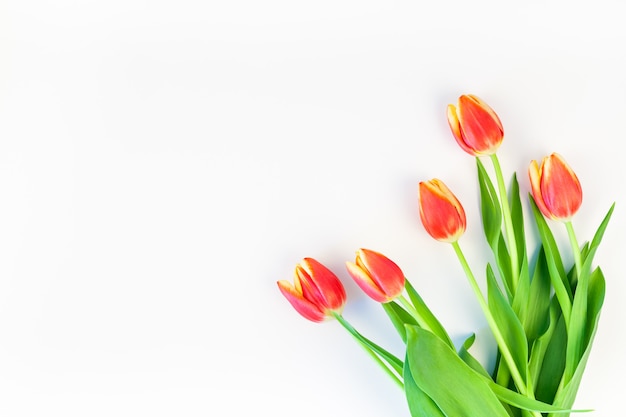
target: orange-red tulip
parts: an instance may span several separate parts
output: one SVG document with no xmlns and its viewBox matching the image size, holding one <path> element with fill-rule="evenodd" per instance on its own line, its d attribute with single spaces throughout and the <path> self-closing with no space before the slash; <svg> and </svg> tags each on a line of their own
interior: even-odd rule
<svg viewBox="0 0 626 417">
<path fill-rule="evenodd" d="M 540 167 L 535 160 L 531 161 L 529 168 L 529 177 L 533 197 L 537 206 L 546 217 L 556 220 L 563 221 L 568 221 L 578 210 L 582 202 L 582 189 L 579 181 L 576 175 L 563 158 L 558 153 L 554 153 L 542 159 Z"/>
<path fill-rule="evenodd" d="M 439 241 L 451 243 L 456 242 L 464 232 L 466 227 L 466 218 L 464 210 L 462 206 L 456 197 L 443 182 L 437 179 L 433 179 L 425 182 L 420 182 L 419 187 L 419 200 L 420 218 L 427 232 L 435 239 Z"/>
<path fill-rule="evenodd" d="M 501 121 L 495 112 L 483 101 L 475 95 L 463 95 L 459 97 L 457 107 L 451 104 L 447 107 L 447 117 L 449 125 L 456 140 L 463 150 L 472 155 L 477 156 L 494 154 L 502 143 L 503 137 L 503 129 Z"/>
<path fill-rule="evenodd" d="M 346 292 L 341 282 L 335 274 L 319 262 L 311 258 L 305 258 L 296 266 L 294 276 L 294 285 L 284 279 L 277 282 L 279 289 L 295 309 L 299 313 L 305 318 L 314 322 L 320 322 L 331 317 L 333 312 L 341 313 L 346 301 Z"/>
<path fill-rule="evenodd" d="M 349 273 L 361 289 L 369 296 L 376 301 L 383 303 L 391 301 L 401 294 L 404 288 L 405 282 L 405 277 L 399 266 L 385 256 L 377 252 L 366 249 L 358 249 L 355 262 L 346 262 L 346 266 Z"/>
</svg>

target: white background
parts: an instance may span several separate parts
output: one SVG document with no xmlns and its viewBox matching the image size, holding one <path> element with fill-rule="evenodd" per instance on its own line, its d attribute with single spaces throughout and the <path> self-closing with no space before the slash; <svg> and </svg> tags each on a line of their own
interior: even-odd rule
<svg viewBox="0 0 626 417">
<path fill-rule="evenodd" d="M 527 163 L 557 150 L 580 175 L 585 201 L 574 222 L 580 241 L 588 240 L 613 201 L 618 206 L 596 259 L 607 277 L 607 295 L 599 331 L 576 406 L 596 409 L 595 417 L 614 417 L 623 404 L 626 287 L 623 269 L 626 192 L 623 160 L 626 27 L 620 2 L 597 1 L 592 3 L 472 1 L 278 1 L 6 0 L 0 3 L 0 409 L 2 417 L 43 416 L 409 416 L 402 394 L 336 322 L 317 324 L 303 320 L 277 291 L 276 280 L 292 278 L 294 265 L 308 255 L 336 270 L 348 289 L 345 317 L 369 337 L 398 354 L 402 346 L 379 306 L 364 296 L 348 278 L 343 265 L 360 246 L 380 251 L 396 261 L 458 342 L 475 330 L 483 344 L 476 351 L 486 363 L 492 360 L 485 323 L 451 248 L 426 236 L 417 213 L 417 182 L 435 177 L 444 180 L 466 206 L 469 228 L 460 243 L 478 274 L 489 259 L 479 222 L 474 160 L 455 144 L 445 120 L 445 107 L 463 93 L 478 94 L 500 114 L 507 135 L 499 153 L 507 177 L 517 171 L 525 197 Z M 562 244 L 565 229 L 552 224 Z"/>
</svg>

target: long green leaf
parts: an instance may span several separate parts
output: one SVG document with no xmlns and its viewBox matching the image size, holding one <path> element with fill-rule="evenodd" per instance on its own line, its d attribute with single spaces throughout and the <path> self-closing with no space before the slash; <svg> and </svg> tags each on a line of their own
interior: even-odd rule
<svg viewBox="0 0 626 417">
<path fill-rule="evenodd" d="M 558 413 L 558 414 L 574 412 L 587 412 L 593 410 L 578 410 L 566 409 L 549 404 L 533 399 L 527 397 L 509 389 L 497 384 L 491 380 L 487 380 L 488 384 L 498 398 L 503 402 L 524 410 L 551 413 Z"/>
<path fill-rule="evenodd" d="M 514 287 L 511 268 L 511 258 L 506 243 L 504 235 L 501 233 L 499 237 L 498 244 L 495 250 L 494 255 L 501 276 L 508 299 L 512 301 L 514 292 Z"/>
<path fill-rule="evenodd" d="M 570 381 L 566 384 L 562 384 L 559 388 L 552 403 L 563 408 L 567 408 L 572 406 L 575 400 L 580 383 L 590 354 L 597 329 L 605 294 L 605 281 L 604 276 L 600 268 L 596 268 L 590 279 L 589 290 L 588 310 L 590 325 L 589 329 L 591 333 L 589 334 L 586 348 Z"/>
<path fill-rule="evenodd" d="M 554 398 L 558 389 L 565 367 L 565 353 L 567 344 L 567 333 L 562 313 L 557 315 L 555 327 L 547 344 L 541 365 L 541 369 L 538 375 L 535 390 L 536 398 L 544 402 L 554 404 Z"/>
<path fill-rule="evenodd" d="M 572 307 L 572 294 L 567 276 L 565 272 L 559 251 L 552 233 L 545 219 L 534 201 L 533 197 L 529 195 L 529 199 L 534 215 L 535 221 L 543 246 L 546 258 L 550 279 L 556 295 L 564 315 L 566 326 L 569 325 L 569 319 Z"/>
<path fill-rule="evenodd" d="M 405 288 L 411 302 L 419 315 L 433 333 L 443 340 L 447 345 L 454 349 L 454 345 L 446 330 L 429 308 L 419 294 L 407 279 L 405 282 Z"/>
<path fill-rule="evenodd" d="M 439 338 L 431 333 L 416 326 L 407 326 L 407 361 L 412 375 L 417 386 L 434 401 L 447 417 L 474 417 L 479 416 L 502 417 L 509 417 L 508 413 L 482 376 L 473 371 L 454 351 Z"/>
<path fill-rule="evenodd" d="M 587 322 L 588 318 L 587 309 L 588 305 L 588 289 L 593 259 L 599 246 L 612 214 L 614 208 L 613 204 L 595 233 L 584 260 L 579 276 L 573 303 L 568 334 L 568 343 L 566 357 L 566 366 L 564 378 L 564 383 L 567 384 L 575 371 L 586 347 L 586 335 L 588 326 Z"/>
<path fill-rule="evenodd" d="M 502 224 L 502 213 L 495 188 L 484 166 L 480 160 L 480 158 L 476 158 L 478 178 L 480 194 L 480 201 L 482 220 L 484 232 L 487 241 L 492 248 L 497 247 L 498 239 L 501 232 Z"/>
<path fill-rule="evenodd" d="M 400 359 L 385 349 L 375 343 L 360 333 L 340 315 L 336 315 L 335 317 L 344 328 L 357 340 L 366 347 L 370 349 L 384 360 L 400 375 L 402 374 L 404 364 Z"/>
<path fill-rule="evenodd" d="M 530 293 L 527 300 L 527 314 L 526 319 L 523 323 L 528 340 L 531 345 L 547 328 L 549 324 L 549 312 L 550 306 L 551 284 L 545 253 L 543 246 L 540 246 L 535 262 L 532 280 L 530 286 Z"/>
<path fill-rule="evenodd" d="M 520 195 L 519 186 L 516 175 L 514 172 L 511 182 L 509 194 L 509 198 L 511 211 L 511 219 L 514 232 L 517 251 L 518 255 L 518 259 L 521 264 L 517 266 L 518 271 L 522 271 L 525 266 L 528 270 L 528 260 L 526 254 L 526 243 L 524 222 L 523 215 L 523 210 Z"/>
<path fill-rule="evenodd" d="M 521 261 L 521 267 L 517 287 L 511 305 L 511 306 L 523 326 L 529 313 L 528 307 L 529 307 L 530 290 L 531 284 L 530 275 L 528 269 L 528 264 L 525 252 Z"/>
<path fill-rule="evenodd" d="M 475 334 L 473 334 L 467 338 L 459 350 L 458 354 L 461 359 L 471 368 L 478 373 L 488 378 L 492 378 L 482 365 L 469 351 L 475 340 Z"/>
<path fill-rule="evenodd" d="M 417 325 L 416 320 L 401 306 L 395 301 L 392 301 L 387 303 L 382 303 L 382 307 L 390 319 L 394 327 L 399 334 L 404 343 L 406 344 L 406 324 Z"/>
<path fill-rule="evenodd" d="M 421 390 L 417 385 L 413 377 L 407 360 L 406 359 L 403 373 L 405 393 L 409 409 L 412 417 L 447 417 L 432 399 Z"/>
<path fill-rule="evenodd" d="M 502 231 L 502 222 L 503 216 L 499 200 L 498 194 L 493 183 L 480 159 L 476 157 L 480 197 L 481 215 L 485 237 L 493 253 L 506 292 L 509 298 L 512 299 L 513 293 L 513 285 L 510 258 Z"/>
<path fill-rule="evenodd" d="M 524 383 L 526 383 L 527 378 L 528 344 L 523 327 L 519 319 L 501 292 L 498 286 L 491 266 L 487 264 L 487 278 L 488 300 L 489 308 L 511 354 Z"/>
</svg>

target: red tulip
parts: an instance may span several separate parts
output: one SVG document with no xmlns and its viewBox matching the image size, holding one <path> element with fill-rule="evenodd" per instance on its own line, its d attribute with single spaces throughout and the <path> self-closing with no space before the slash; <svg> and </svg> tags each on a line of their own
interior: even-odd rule
<svg viewBox="0 0 626 417">
<path fill-rule="evenodd" d="M 295 267 L 294 285 L 284 279 L 277 282 L 280 291 L 297 311 L 305 318 L 314 322 L 319 322 L 332 317 L 332 312 L 341 313 L 346 301 L 346 292 L 341 282 L 335 274 L 319 262 L 311 258 L 305 258 Z"/>
<path fill-rule="evenodd" d="M 447 117 L 449 125 L 456 140 L 463 150 L 472 155 L 477 156 L 494 154 L 502 143 L 503 137 L 503 129 L 501 121 L 497 115 L 486 103 L 476 96 L 472 95 L 463 95 L 459 97 L 457 107 L 451 104 L 447 107 Z"/>
<path fill-rule="evenodd" d="M 568 221 L 578 210 L 582 202 L 582 189 L 579 181 L 576 175 L 562 157 L 558 153 L 554 153 L 542 160 L 541 167 L 536 161 L 532 160 L 529 169 L 529 177 L 533 197 L 537 206 L 546 217 L 556 220 L 563 221 Z"/>
<path fill-rule="evenodd" d="M 420 182 L 419 187 L 419 193 L 420 199 L 419 204 L 421 220 L 427 232 L 435 239 L 439 241 L 451 243 L 456 242 L 464 232 L 466 227 L 466 217 L 463 207 L 455 196 L 447 187 L 443 182 L 437 179 L 433 179 L 425 182 Z"/>
<path fill-rule="evenodd" d="M 366 249 L 358 249 L 355 263 L 350 262 L 346 262 L 346 266 L 349 273 L 361 289 L 369 296 L 376 301 L 383 303 L 391 301 L 401 294 L 404 288 L 405 280 L 404 274 L 396 264 L 388 258 L 377 252 Z"/>
</svg>

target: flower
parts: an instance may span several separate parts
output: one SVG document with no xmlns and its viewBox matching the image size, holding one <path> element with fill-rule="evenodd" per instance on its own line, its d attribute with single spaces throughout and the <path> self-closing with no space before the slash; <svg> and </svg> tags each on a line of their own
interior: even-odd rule
<svg viewBox="0 0 626 417">
<path fill-rule="evenodd" d="M 427 232 L 435 239 L 439 241 L 451 243 L 456 242 L 464 232 L 466 227 L 466 217 L 463 207 L 455 196 L 447 187 L 443 182 L 438 179 L 434 179 L 424 182 L 420 182 L 419 187 L 419 200 L 420 218 Z"/>
<path fill-rule="evenodd" d="M 472 155 L 477 156 L 494 154 L 502 142 L 503 138 L 503 129 L 501 121 L 495 112 L 483 101 L 475 95 L 461 95 L 458 100 L 457 108 L 451 104 L 447 106 L 447 115 L 448 123 L 457 142 L 463 150 Z"/>
<path fill-rule="evenodd" d="M 305 258 L 295 267 L 294 280 L 294 285 L 284 279 L 277 282 L 280 291 L 297 311 L 305 318 L 314 322 L 320 322 L 332 317 L 332 313 L 341 313 L 346 301 L 346 292 L 341 282 L 335 274 L 319 262 L 311 258 Z"/>
<path fill-rule="evenodd" d="M 563 158 L 558 153 L 553 153 L 543 159 L 540 167 L 535 160 L 531 161 L 529 168 L 529 176 L 532 194 L 537 206 L 546 217 L 556 220 L 567 221 L 577 212 L 582 202 L 582 189 L 579 181 L 576 175 Z"/>
<path fill-rule="evenodd" d="M 372 250 L 360 248 L 357 252 L 355 263 L 350 262 L 346 262 L 346 266 L 349 273 L 360 288 L 369 296 L 376 301 L 383 303 L 391 301 L 401 294 L 404 288 L 405 282 L 405 277 L 399 266 L 382 254 Z"/>
</svg>

